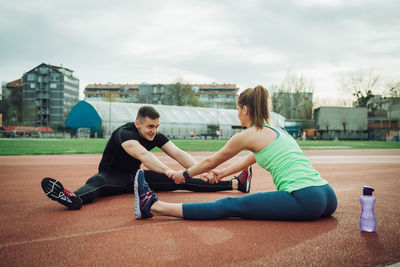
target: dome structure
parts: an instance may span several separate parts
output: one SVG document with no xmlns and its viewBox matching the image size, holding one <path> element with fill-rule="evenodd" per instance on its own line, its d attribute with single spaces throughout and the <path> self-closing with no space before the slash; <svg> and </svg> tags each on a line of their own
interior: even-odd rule
<svg viewBox="0 0 400 267">
<path fill-rule="evenodd" d="M 115 102 L 109 102 L 97 100 L 90 100 L 88 101 L 80 101 L 72 110 L 70 115 L 74 115 L 73 110 L 83 102 L 92 107 L 97 113 L 102 122 L 102 127 L 104 135 L 110 135 L 114 129 L 128 122 L 134 121 L 140 107 L 144 105 L 149 105 L 155 107 L 160 114 L 160 124 L 159 131 L 170 137 L 181 138 L 186 138 L 190 136 L 190 132 L 193 131 L 195 136 L 202 136 L 211 135 L 217 130 L 221 131 L 222 137 L 227 138 L 242 130 L 239 120 L 237 116 L 237 111 L 233 109 L 225 109 L 179 106 L 157 105 Z M 278 114 L 271 112 L 271 123 L 276 126 L 284 127 L 285 118 Z M 88 122 L 93 115 L 82 113 L 80 116 L 82 119 L 81 127 L 90 127 L 84 125 L 83 121 L 88 123 L 89 126 L 94 124 Z M 79 109 L 84 112 L 87 109 L 85 105 L 85 109 Z"/>
<path fill-rule="evenodd" d="M 75 131 L 80 128 L 89 128 L 93 132 L 99 133 L 101 131 L 102 123 L 102 119 L 99 114 L 96 110 L 92 105 L 85 101 L 79 101 L 71 110 L 65 122 L 65 126 L 72 128 Z"/>
</svg>

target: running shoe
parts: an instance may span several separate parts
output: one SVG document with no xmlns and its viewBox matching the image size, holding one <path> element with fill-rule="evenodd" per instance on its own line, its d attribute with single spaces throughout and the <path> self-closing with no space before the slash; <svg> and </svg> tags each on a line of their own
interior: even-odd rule
<svg viewBox="0 0 400 267">
<path fill-rule="evenodd" d="M 41 185 L 43 190 L 48 197 L 53 200 L 58 202 L 63 205 L 72 210 L 79 210 L 82 206 L 82 201 L 78 196 L 74 196 L 70 191 L 64 188 L 62 184 L 58 181 L 52 178 L 47 177 L 42 180 Z"/>
<path fill-rule="evenodd" d="M 153 214 L 149 211 L 151 207 L 158 199 L 157 195 L 151 190 L 147 183 L 145 179 L 144 172 L 143 170 L 139 169 L 136 174 L 134 182 L 135 204 L 135 211 L 136 219 L 141 219 L 152 218 Z"/>
<path fill-rule="evenodd" d="M 238 180 L 238 190 L 244 193 L 249 193 L 250 189 L 251 182 L 252 178 L 252 169 L 251 164 L 250 166 L 244 169 L 238 176 L 234 178 Z"/>
</svg>

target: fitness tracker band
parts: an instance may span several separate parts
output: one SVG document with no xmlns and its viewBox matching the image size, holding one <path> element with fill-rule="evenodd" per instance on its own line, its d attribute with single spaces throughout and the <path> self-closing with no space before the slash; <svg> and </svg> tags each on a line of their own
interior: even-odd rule
<svg viewBox="0 0 400 267">
<path fill-rule="evenodd" d="M 191 178 L 189 175 L 188 171 L 186 168 L 185 171 L 183 173 L 184 178 L 186 179 Z"/>
</svg>

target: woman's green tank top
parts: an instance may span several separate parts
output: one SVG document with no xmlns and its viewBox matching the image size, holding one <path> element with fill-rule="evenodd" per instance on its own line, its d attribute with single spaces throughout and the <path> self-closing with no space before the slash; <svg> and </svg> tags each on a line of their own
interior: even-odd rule
<svg viewBox="0 0 400 267">
<path fill-rule="evenodd" d="M 312 186 L 319 186 L 328 184 L 313 167 L 294 139 L 286 132 L 281 129 L 268 125 L 264 127 L 268 127 L 276 131 L 277 135 L 276 139 L 262 150 L 255 153 L 256 162 L 262 167 L 271 173 L 275 186 L 278 191 L 285 191 L 289 193 L 293 191 Z"/>
</svg>

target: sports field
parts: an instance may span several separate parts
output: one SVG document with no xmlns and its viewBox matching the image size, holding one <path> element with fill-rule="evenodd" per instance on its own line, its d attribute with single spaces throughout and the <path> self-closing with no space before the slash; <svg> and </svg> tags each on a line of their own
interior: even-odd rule
<svg viewBox="0 0 400 267">
<path fill-rule="evenodd" d="M 311 222 L 289 222 L 230 219 L 215 221 L 187 221 L 165 217 L 158 217 L 151 220 L 134 220 L 134 197 L 129 194 L 99 199 L 77 211 L 68 210 L 45 196 L 40 185 L 41 178 L 48 176 L 62 180 L 69 189 L 74 190 L 83 184 L 96 170 L 102 154 L 0 156 L 0 266 L 220 266 L 383 266 L 400 261 L 400 149 L 337 149 L 333 150 L 306 150 L 305 153 L 313 165 L 332 186 L 338 196 L 338 208 L 332 217 Z M 377 228 L 376 233 L 364 233 L 359 231 L 359 218 L 361 210 L 359 199 L 364 184 L 375 187 Z M 159 199 L 172 202 L 210 201 L 229 196 L 244 195 L 236 191 L 213 193 L 195 193 L 184 191 L 158 193 Z M 250 193 L 275 190 L 270 175 L 256 164 L 252 166 L 254 174 Z M 174 169 L 180 167 L 163 153 L 155 152 L 157 157 Z M 210 154 L 210 152 L 190 152 L 198 161 Z M 247 152 L 241 152 L 233 161 L 240 159 Z"/>
<path fill-rule="evenodd" d="M 102 153 L 106 144 L 107 140 L 102 138 L 94 139 L 19 139 L 4 139 L 0 139 L 0 155 L 30 155 L 53 154 L 93 154 Z M 298 143 L 303 150 L 310 149 L 314 150 L 317 149 L 389 149 L 400 148 L 400 142 L 366 141 L 298 141 Z M 197 139 L 193 140 L 187 139 L 185 140 L 172 140 L 177 146 L 184 150 L 189 152 L 204 151 L 216 151 L 223 147 L 228 140 L 222 140 L 210 139 L 206 140 L 202 139 Z M 155 147 L 154 152 L 158 152 L 161 150 Z"/>
</svg>

